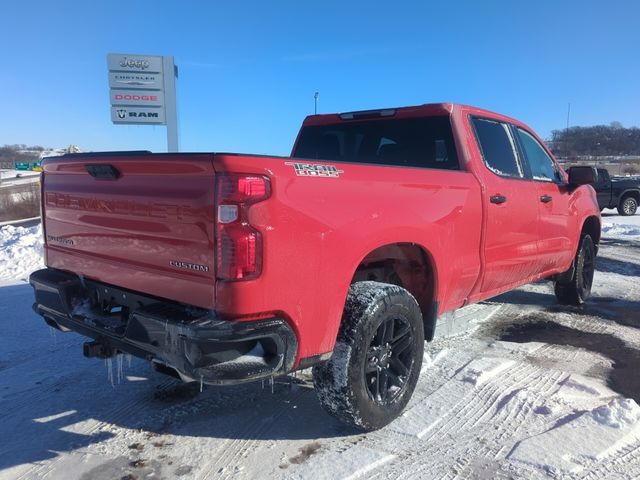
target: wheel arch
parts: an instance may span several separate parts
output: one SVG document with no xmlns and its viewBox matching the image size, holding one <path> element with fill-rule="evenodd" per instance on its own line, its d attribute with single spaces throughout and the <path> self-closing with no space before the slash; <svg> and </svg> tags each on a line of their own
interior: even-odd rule
<svg viewBox="0 0 640 480">
<path fill-rule="evenodd" d="M 580 238 L 587 234 L 590 236 L 596 248 L 596 252 L 599 247 L 601 236 L 601 221 L 599 217 L 595 216 L 590 216 L 585 219 L 582 226 Z"/>
<path fill-rule="evenodd" d="M 422 245 L 412 242 L 396 242 L 378 246 L 363 256 L 354 271 L 350 284 L 361 281 L 372 280 L 397 285 L 405 289 L 415 297 L 423 316 L 425 339 L 431 340 L 434 333 L 438 307 L 437 295 L 438 287 L 437 267 L 433 256 L 429 250 Z"/>
<path fill-rule="evenodd" d="M 630 196 L 634 197 L 639 204 L 640 204 L 640 190 L 631 188 L 631 189 L 624 190 L 620 195 L 620 202 L 626 197 Z"/>
</svg>

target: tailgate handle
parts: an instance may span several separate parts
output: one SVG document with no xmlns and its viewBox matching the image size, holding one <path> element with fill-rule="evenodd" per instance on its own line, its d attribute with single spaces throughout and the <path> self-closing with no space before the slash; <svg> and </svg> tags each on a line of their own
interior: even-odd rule
<svg viewBox="0 0 640 480">
<path fill-rule="evenodd" d="M 117 168 L 110 164 L 86 164 L 85 167 L 86 171 L 93 177 L 99 179 L 117 180 L 121 175 L 120 171 Z"/>
</svg>

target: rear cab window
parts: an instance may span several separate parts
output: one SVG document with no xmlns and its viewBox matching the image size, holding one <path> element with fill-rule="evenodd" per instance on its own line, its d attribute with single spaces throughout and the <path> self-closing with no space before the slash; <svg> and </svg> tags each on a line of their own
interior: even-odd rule
<svg viewBox="0 0 640 480">
<path fill-rule="evenodd" d="M 459 170 L 460 166 L 453 137 L 449 116 L 434 116 L 415 118 L 392 118 L 346 121 L 334 124 L 311 126 L 303 126 L 293 156 L 297 158 L 383 165 Z"/>
</svg>

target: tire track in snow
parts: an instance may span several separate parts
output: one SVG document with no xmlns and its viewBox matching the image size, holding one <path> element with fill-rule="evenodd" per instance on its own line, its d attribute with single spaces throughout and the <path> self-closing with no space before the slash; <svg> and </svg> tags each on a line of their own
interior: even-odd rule
<svg viewBox="0 0 640 480">
<path fill-rule="evenodd" d="M 398 455 L 398 461 L 384 469 L 377 478 L 465 478 L 467 473 L 471 474 L 468 463 L 483 457 L 493 458 L 499 457 L 505 440 L 515 436 L 534 413 L 534 409 L 538 402 L 559 386 L 558 382 L 566 375 L 562 372 L 554 372 L 550 374 L 540 367 L 533 367 L 523 358 L 517 366 L 511 369 L 505 374 L 492 379 L 468 397 L 460 399 L 446 415 L 447 419 L 437 428 L 432 429 L 424 438 L 415 440 L 406 438 L 401 442 L 396 441 L 397 435 L 390 439 L 392 443 L 403 447 L 388 449 Z M 425 466 L 424 457 L 439 459 L 435 462 L 440 468 Z M 509 397 L 513 392 L 526 389 L 527 395 Z M 451 389 L 449 381 L 438 394 L 446 396 L 446 391 Z M 479 441 L 478 432 L 491 433 L 483 441 Z M 464 455 L 451 458 L 451 451 L 465 451 Z M 453 471 L 442 474 L 444 465 L 452 465 Z M 540 348 L 538 352 L 550 351 L 553 347 L 548 345 Z M 380 443 L 384 433 L 373 442 Z M 500 405 L 506 397 L 508 401 L 504 405 Z M 451 448 L 452 441 L 456 446 L 455 450 Z M 487 430 L 490 425 L 495 431 Z M 460 381 L 457 377 L 450 381 Z M 512 444 L 518 439 L 514 437 Z"/>
<path fill-rule="evenodd" d="M 247 457 L 251 451 L 254 451 L 262 440 L 259 440 L 264 434 L 273 424 L 278 422 L 290 410 L 290 403 L 276 402 L 276 409 L 267 418 L 263 418 L 258 414 L 259 421 L 250 420 L 245 423 L 242 433 L 243 440 L 234 439 L 230 446 L 230 449 L 225 449 L 225 452 L 218 457 L 209 468 L 209 470 L 201 480 L 207 480 L 212 479 L 211 474 L 216 474 L 220 469 L 225 467 L 221 462 L 232 466 L 242 458 Z M 298 388 L 295 393 L 290 392 L 288 398 L 292 401 L 297 401 L 305 394 L 304 390 Z M 224 470 L 218 478 L 225 479 L 231 478 L 235 473 L 232 471 Z"/>
</svg>

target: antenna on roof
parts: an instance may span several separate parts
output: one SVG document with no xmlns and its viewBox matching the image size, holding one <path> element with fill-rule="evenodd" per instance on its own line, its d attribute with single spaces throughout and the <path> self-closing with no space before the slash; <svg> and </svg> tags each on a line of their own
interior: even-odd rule
<svg viewBox="0 0 640 480">
<path fill-rule="evenodd" d="M 314 94 L 314 115 L 317 115 L 317 102 L 319 97 L 319 93 L 317 90 Z"/>
</svg>

